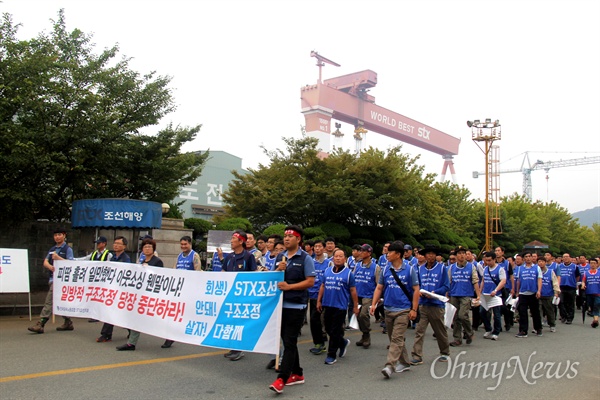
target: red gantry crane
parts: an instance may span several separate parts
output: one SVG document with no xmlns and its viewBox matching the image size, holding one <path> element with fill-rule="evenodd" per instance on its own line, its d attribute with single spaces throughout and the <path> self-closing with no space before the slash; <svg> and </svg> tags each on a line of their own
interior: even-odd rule
<svg viewBox="0 0 600 400">
<path fill-rule="evenodd" d="M 319 69 L 319 81 L 313 85 L 307 85 L 301 88 L 301 111 L 305 117 L 305 129 L 307 134 L 318 139 L 323 153 L 328 153 L 330 148 L 330 135 L 335 134 L 340 135 L 339 131 L 331 132 L 331 119 L 351 124 L 355 127 L 355 138 L 358 142 L 367 131 L 372 131 L 441 155 L 444 161 L 442 169 L 441 180 L 445 179 L 446 171 L 450 170 L 452 179 L 456 184 L 453 156 L 457 155 L 460 139 L 447 134 L 429 126 L 382 107 L 375 104 L 375 98 L 367 92 L 377 84 L 377 75 L 374 71 L 366 70 L 322 81 L 321 69 L 326 64 L 341 66 L 313 51 L 310 56 L 317 58 L 317 65 Z"/>
</svg>

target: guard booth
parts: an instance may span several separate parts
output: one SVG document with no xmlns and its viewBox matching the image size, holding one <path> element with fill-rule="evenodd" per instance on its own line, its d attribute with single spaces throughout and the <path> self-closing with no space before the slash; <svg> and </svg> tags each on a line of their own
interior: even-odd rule
<svg viewBox="0 0 600 400">
<path fill-rule="evenodd" d="M 117 236 L 124 236 L 129 242 L 127 252 L 133 260 L 137 259 L 138 246 L 139 238 L 150 233 L 152 229 L 158 229 L 162 227 L 162 207 L 160 203 L 140 200 L 122 199 L 86 199 L 74 201 L 72 205 L 72 228 L 82 230 L 79 243 L 89 243 L 90 248 L 81 245 L 80 251 L 87 253 L 93 251 L 93 242 L 98 235 L 106 236 L 109 242 L 109 251 L 111 242 Z"/>
</svg>

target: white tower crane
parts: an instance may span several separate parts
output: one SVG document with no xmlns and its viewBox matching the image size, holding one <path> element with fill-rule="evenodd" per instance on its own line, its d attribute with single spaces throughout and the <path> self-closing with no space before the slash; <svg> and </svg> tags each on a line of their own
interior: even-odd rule
<svg viewBox="0 0 600 400">
<path fill-rule="evenodd" d="M 555 161 L 545 161 L 538 160 L 531 164 L 529 157 L 529 152 L 525 152 L 521 167 L 517 169 L 500 170 L 499 173 L 507 173 L 522 172 L 523 176 L 523 184 L 522 186 L 523 194 L 527 199 L 532 200 L 532 187 L 531 172 L 535 170 L 544 170 L 547 172 L 552 168 L 556 168 L 586 165 L 600 163 L 600 157 L 585 157 L 581 158 Z M 485 175 L 485 172 L 481 172 L 473 171 L 473 178 L 477 178 L 481 175 Z"/>
</svg>

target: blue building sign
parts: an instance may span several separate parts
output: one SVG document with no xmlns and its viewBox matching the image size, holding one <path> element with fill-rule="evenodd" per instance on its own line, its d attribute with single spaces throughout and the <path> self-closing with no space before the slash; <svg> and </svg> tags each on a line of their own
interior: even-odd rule
<svg viewBox="0 0 600 400">
<path fill-rule="evenodd" d="M 95 227 L 108 227 L 131 228 L 161 228 L 162 220 L 162 207 L 160 203 L 140 200 L 120 199 L 87 199 L 74 201 L 72 205 L 72 224 L 73 228 Z"/>
</svg>

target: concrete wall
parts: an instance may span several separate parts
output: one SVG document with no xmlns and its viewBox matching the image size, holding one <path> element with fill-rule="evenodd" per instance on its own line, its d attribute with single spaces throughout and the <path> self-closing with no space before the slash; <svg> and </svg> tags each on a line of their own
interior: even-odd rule
<svg viewBox="0 0 600 400">
<path fill-rule="evenodd" d="M 175 265 L 176 257 L 180 253 L 179 240 L 184 235 L 192 236 L 192 230 L 183 227 L 183 220 L 169 219 L 163 219 L 162 228 L 142 231 L 135 230 L 101 229 L 97 231 L 93 228 L 79 229 L 72 229 L 69 222 L 61 224 L 52 222 L 35 221 L 25 222 L 15 226 L 5 227 L 0 232 L 0 248 L 7 248 L 28 249 L 30 287 L 31 293 L 48 290 L 48 272 L 43 266 L 43 261 L 49 249 L 54 245 L 53 234 L 54 229 L 59 226 L 65 227 L 67 231 L 67 242 L 73 249 L 75 257 L 81 257 L 94 251 L 94 241 L 97 235 L 107 236 L 108 248 L 112 251 L 112 243 L 115 236 L 125 236 L 129 242 L 127 252 L 133 260 L 137 260 L 137 253 L 139 246 L 139 237 L 149 233 L 157 242 L 157 251 L 165 266 L 171 268 Z M 7 295 L 0 292 L 0 297 Z M 14 294 L 9 297 L 14 298 Z"/>
</svg>

